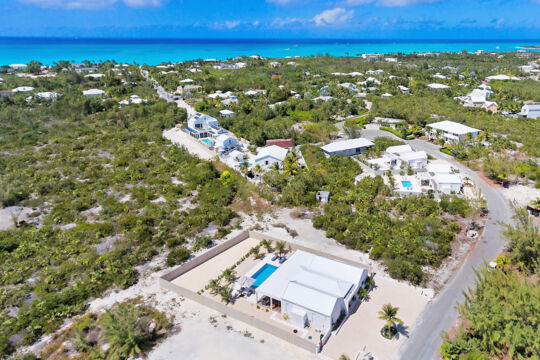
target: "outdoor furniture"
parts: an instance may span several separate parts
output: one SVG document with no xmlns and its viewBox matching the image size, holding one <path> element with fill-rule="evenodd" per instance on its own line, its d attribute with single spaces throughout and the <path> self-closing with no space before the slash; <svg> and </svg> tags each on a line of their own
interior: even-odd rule
<svg viewBox="0 0 540 360">
<path fill-rule="evenodd" d="M 271 261 L 275 261 L 279 256 L 278 253 L 275 253 L 273 257 L 272 256 Z"/>
<path fill-rule="evenodd" d="M 249 289 L 246 294 L 248 296 L 252 295 L 253 293 L 252 289 Z"/>
<path fill-rule="evenodd" d="M 283 256 L 279 259 L 279 263 L 281 264 L 287 259 L 285 258 L 287 257 Z"/>
</svg>

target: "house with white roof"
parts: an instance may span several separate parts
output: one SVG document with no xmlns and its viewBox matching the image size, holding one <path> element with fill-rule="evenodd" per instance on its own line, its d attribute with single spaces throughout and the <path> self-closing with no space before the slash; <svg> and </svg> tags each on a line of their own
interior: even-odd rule
<svg viewBox="0 0 540 360">
<path fill-rule="evenodd" d="M 268 146 L 261 149 L 257 154 L 255 161 L 255 165 L 260 165 L 263 169 L 267 169 L 273 165 L 274 163 L 278 163 L 280 165 L 287 155 L 288 151 L 289 150 L 276 145 L 271 145 L 273 146 Z"/>
<path fill-rule="evenodd" d="M 260 285 L 255 290 L 256 300 L 258 301 L 266 297 L 270 298 L 270 306 L 277 303 L 281 305 L 281 313 L 288 316 L 291 322 L 301 328 L 310 327 L 320 331 L 325 334 L 333 330 L 333 325 L 337 323 L 339 318 L 347 315 L 357 299 L 357 293 L 368 277 L 368 271 L 362 268 L 300 250 L 297 250 Z"/>
<path fill-rule="evenodd" d="M 271 67 L 275 67 L 273 68 L 278 67 L 281 65 L 279 62 L 273 61 L 274 62 L 270 62 L 269 65 Z"/>
<path fill-rule="evenodd" d="M 400 86 L 397 86 L 398 90 L 403 93 L 410 93 L 410 88 L 406 87 L 402 85 L 398 85 Z"/>
<path fill-rule="evenodd" d="M 428 136 L 431 138 L 441 138 L 448 142 L 452 142 L 456 143 L 465 140 L 468 133 L 474 139 L 480 134 L 481 130 L 470 127 L 463 124 L 458 123 L 451 121 L 446 120 L 441 122 L 432 123 L 427 125 L 428 131 Z"/>
<path fill-rule="evenodd" d="M 22 70 L 27 68 L 27 65 L 25 64 L 13 64 L 9 65 L 10 68 L 16 70 Z"/>
<path fill-rule="evenodd" d="M 438 83 L 430 83 L 432 84 L 428 84 L 427 86 L 432 89 L 446 89 L 450 88 L 450 86 Z"/>
<path fill-rule="evenodd" d="M 463 185 L 461 176 L 459 174 L 451 173 L 437 173 L 431 178 L 434 184 L 437 191 L 450 195 L 451 194 L 456 194 L 461 192 Z"/>
<path fill-rule="evenodd" d="M 224 118 L 232 118 L 234 116 L 234 112 L 230 110 L 226 109 L 220 111 L 220 115 Z"/>
<path fill-rule="evenodd" d="M 212 127 L 217 127 L 218 125 L 218 120 L 206 114 L 199 113 L 195 113 L 197 114 L 192 115 L 188 118 L 187 123 L 189 128 L 197 130 Z"/>
<path fill-rule="evenodd" d="M 22 86 L 20 87 L 15 88 L 11 91 L 14 93 L 21 92 L 30 92 L 35 90 L 34 87 L 26 86 Z"/>
<path fill-rule="evenodd" d="M 105 91 L 98 89 L 88 89 L 90 90 L 85 90 L 82 92 L 84 96 L 89 97 L 100 97 L 105 95 Z"/>
<path fill-rule="evenodd" d="M 523 105 L 521 112 L 517 114 L 518 116 L 526 118 L 535 119 L 536 119 L 540 117 L 540 104 L 525 104 L 527 105 Z"/>
<path fill-rule="evenodd" d="M 355 138 L 357 139 L 352 139 L 340 141 L 336 141 L 323 146 L 321 148 L 326 155 L 338 155 L 349 156 L 356 155 L 360 154 L 364 152 L 374 145 L 374 143 L 364 138 Z"/>
<path fill-rule="evenodd" d="M 428 159 L 427 154 L 423 151 L 414 151 L 409 144 L 404 145 L 392 146 L 387 148 L 383 157 L 382 158 L 372 159 L 368 160 L 368 163 L 378 166 L 379 169 L 385 171 L 397 167 L 410 167 L 416 170 L 422 169 L 426 167 Z"/>
<path fill-rule="evenodd" d="M 40 92 L 35 95 L 35 96 L 40 99 L 47 100 L 55 101 L 62 96 L 62 94 L 55 92 Z"/>
<path fill-rule="evenodd" d="M 220 151 L 226 151 L 235 148 L 238 144 L 238 140 L 226 134 L 221 134 L 216 137 L 214 145 L 215 149 L 216 148 Z"/>
</svg>

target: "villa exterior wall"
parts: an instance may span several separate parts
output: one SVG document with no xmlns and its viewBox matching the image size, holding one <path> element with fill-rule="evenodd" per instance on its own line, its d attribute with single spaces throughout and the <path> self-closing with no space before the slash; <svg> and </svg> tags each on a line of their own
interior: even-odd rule
<svg viewBox="0 0 540 360">
<path fill-rule="evenodd" d="M 158 280 L 161 287 L 189 299 L 197 302 L 203 305 L 226 315 L 232 318 L 243 322 L 250 325 L 308 351 L 316 354 L 318 346 L 311 341 L 303 339 L 296 334 L 284 330 L 274 326 L 269 323 L 242 312 L 238 310 L 207 297 L 196 293 L 172 283 L 162 277 Z"/>
<path fill-rule="evenodd" d="M 172 283 L 173 280 L 193 269 L 234 246 L 249 238 L 260 240 L 266 239 L 272 241 L 283 241 L 281 239 L 256 232 L 246 230 L 229 240 L 212 248 L 206 252 L 194 258 L 159 278 L 160 286 L 181 296 L 197 302 L 207 307 L 250 325 L 308 351 L 314 353 L 321 351 L 320 344 L 316 344 L 313 340 L 304 339 L 293 333 L 277 327 L 266 321 L 258 319 L 231 306 L 228 306 L 204 295 L 199 294 L 176 284 Z M 303 250 L 311 253 L 365 268 L 366 266 L 353 261 L 344 259 L 312 249 L 291 243 L 287 243 L 290 250 Z M 321 341 L 324 346 L 331 333 L 331 327 Z M 335 316 L 338 318 L 342 307 L 336 306 L 336 312 Z"/>
</svg>

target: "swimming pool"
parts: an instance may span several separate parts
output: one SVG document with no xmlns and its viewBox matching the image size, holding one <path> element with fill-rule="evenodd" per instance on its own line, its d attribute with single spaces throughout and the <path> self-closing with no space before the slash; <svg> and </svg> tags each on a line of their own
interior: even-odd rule
<svg viewBox="0 0 540 360">
<path fill-rule="evenodd" d="M 403 186 L 403 187 L 407 188 L 411 188 L 412 186 L 412 185 L 411 181 L 405 180 L 406 181 L 401 181 L 401 182 Z"/>
<path fill-rule="evenodd" d="M 254 274 L 251 277 L 256 280 L 255 281 L 251 287 L 256 288 L 262 284 L 277 268 L 276 266 L 268 264 L 265 264 Z"/>
<path fill-rule="evenodd" d="M 204 138 L 206 139 L 202 139 L 201 141 L 209 146 L 213 146 L 214 144 L 214 142 L 212 140 L 208 139 Z"/>
</svg>

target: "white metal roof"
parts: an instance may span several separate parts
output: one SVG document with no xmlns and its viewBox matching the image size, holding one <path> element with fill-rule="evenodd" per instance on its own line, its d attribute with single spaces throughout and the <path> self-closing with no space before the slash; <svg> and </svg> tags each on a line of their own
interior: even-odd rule
<svg viewBox="0 0 540 360">
<path fill-rule="evenodd" d="M 367 270 L 338 261 L 303 251 L 297 250 L 267 279 L 256 289 L 257 294 L 265 295 L 275 299 L 289 301 L 311 311 L 326 315 L 330 315 L 334 309 L 337 299 L 349 296 L 351 289 L 362 281 L 367 274 Z"/>
<path fill-rule="evenodd" d="M 438 83 L 432 83 L 427 85 L 429 88 L 438 89 L 445 89 L 450 88 L 450 86 Z"/>
<path fill-rule="evenodd" d="M 225 115 L 235 114 L 234 113 L 234 112 L 230 110 L 228 110 L 224 109 L 226 110 L 222 110 L 221 109 L 220 114 Z"/>
<path fill-rule="evenodd" d="M 90 90 L 85 90 L 83 91 L 83 95 L 101 95 L 105 94 L 105 91 L 98 89 L 88 89 Z"/>
<path fill-rule="evenodd" d="M 426 167 L 427 172 L 434 173 L 452 173 L 452 166 L 448 163 L 429 163 Z"/>
<path fill-rule="evenodd" d="M 265 157 L 268 156 L 272 157 L 281 161 L 283 161 L 285 158 L 288 152 L 288 150 L 279 146 L 275 145 L 271 145 L 273 146 L 268 146 L 261 149 L 257 155 L 256 160 L 256 161 Z"/>
<path fill-rule="evenodd" d="M 407 145 L 403 145 L 391 146 L 386 149 L 387 154 L 388 153 L 397 154 L 401 154 L 409 152 L 412 152 L 413 150 L 410 145 L 406 144 Z"/>
<path fill-rule="evenodd" d="M 434 129 L 459 135 L 470 133 L 480 132 L 481 130 L 477 129 L 458 123 L 451 121 L 446 120 L 426 125 Z"/>
<path fill-rule="evenodd" d="M 329 153 L 364 147 L 370 147 L 374 145 L 374 143 L 367 139 L 363 138 L 358 138 L 352 139 L 342 141 L 338 141 L 330 143 L 320 148 L 324 151 Z"/>
<path fill-rule="evenodd" d="M 418 151 L 416 152 L 410 152 L 402 153 L 399 157 L 406 161 L 417 160 L 427 159 L 427 154 L 423 151 Z"/>
<path fill-rule="evenodd" d="M 439 173 L 433 177 L 434 181 L 438 184 L 461 184 L 462 182 L 461 176 L 459 174 Z"/>
</svg>

